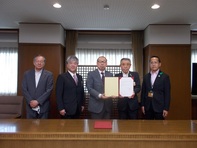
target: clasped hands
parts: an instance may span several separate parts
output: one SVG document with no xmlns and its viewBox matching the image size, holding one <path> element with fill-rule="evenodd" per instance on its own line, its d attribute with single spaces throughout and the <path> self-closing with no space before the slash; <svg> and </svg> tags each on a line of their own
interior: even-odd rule
<svg viewBox="0 0 197 148">
<path fill-rule="evenodd" d="M 31 108 L 34 108 L 38 106 L 39 104 L 40 103 L 36 100 L 31 100 L 30 103 Z"/>
</svg>

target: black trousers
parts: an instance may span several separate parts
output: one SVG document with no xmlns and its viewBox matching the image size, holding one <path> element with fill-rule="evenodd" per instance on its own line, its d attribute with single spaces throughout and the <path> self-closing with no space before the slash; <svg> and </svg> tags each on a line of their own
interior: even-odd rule
<svg viewBox="0 0 197 148">
<path fill-rule="evenodd" d="M 138 119 L 138 109 L 134 110 L 130 110 L 128 107 L 127 109 L 122 111 L 123 110 L 119 110 L 118 112 L 119 116 L 119 119 Z"/>
<path fill-rule="evenodd" d="M 80 117 L 81 111 L 79 107 L 78 107 L 75 113 L 75 114 L 72 115 L 66 114 L 63 116 L 61 116 L 61 119 L 79 119 Z"/>
<path fill-rule="evenodd" d="M 163 113 L 164 112 L 155 112 L 152 105 L 152 101 L 149 109 L 150 110 L 146 110 L 145 113 L 145 119 L 150 120 L 164 120 Z"/>
</svg>

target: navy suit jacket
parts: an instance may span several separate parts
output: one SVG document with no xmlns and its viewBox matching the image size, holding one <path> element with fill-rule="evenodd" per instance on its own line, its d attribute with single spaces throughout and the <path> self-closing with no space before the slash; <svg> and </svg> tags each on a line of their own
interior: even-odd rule
<svg viewBox="0 0 197 148">
<path fill-rule="evenodd" d="M 39 103 L 40 109 L 40 113 L 44 113 L 49 111 L 49 100 L 51 92 L 53 88 L 53 74 L 50 72 L 44 69 L 43 68 L 38 84 L 36 89 L 35 76 L 35 71 L 33 68 L 32 70 L 26 71 L 24 75 L 23 81 L 22 82 L 22 86 L 23 96 L 25 97 L 26 101 L 26 108 L 28 113 L 28 111 L 31 112 L 32 110 L 32 109 L 29 104 L 30 104 L 30 101 L 35 100 L 37 100 Z"/>
<path fill-rule="evenodd" d="M 130 70 L 128 76 L 133 78 L 134 82 L 135 82 L 134 91 L 135 95 L 134 98 L 129 99 L 128 97 L 120 98 L 118 100 L 118 105 L 117 103 L 118 110 L 124 111 L 126 110 L 128 105 L 129 105 L 130 110 L 135 110 L 139 108 L 138 98 L 137 94 L 140 92 L 141 88 L 139 76 L 140 75 L 136 72 L 132 72 Z M 117 74 L 115 74 L 115 77 L 121 77 L 124 75 L 121 73 Z"/>
<path fill-rule="evenodd" d="M 152 103 L 152 105 L 155 112 L 163 112 L 163 110 L 167 110 L 168 111 L 169 109 L 171 96 L 170 93 L 171 86 L 170 85 L 170 80 L 168 75 L 161 71 L 160 70 L 157 76 L 153 85 L 152 87 L 151 82 L 151 74 L 149 73 L 144 76 L 142 87 L 141 98 L 141 105 L 145 107 L 145 110 L 148 110 L 150 106 L 151 101 Z M 153 98 L 149 98 L 148 95 L 148 93 L 151 89 L 153 92 Z"/>
<path fill-rule="evenodd" d="M 95 113 L 100 113 L 102 110 L 104 106 L 104 100 L 105 102 L 110 107 L 106 109 L 112 110 L 111 109 L 112 105 L 112 99 L 102 100 L 104 99 L 99 98 L 99 94 L 103 94 L 104 92 L 104 85 L 103 83 L 99 72 L 97 68 L 96 70 L 89 72 L 87 78 L 86 86 L 90 95 L 89 101 L 88 108 L 89 111 Z M 107 71 L 105 71 L 105 77 L 113 77 L 113 74 Z"/>
<path fill-rule="evenodd" d="M 70 74 L 69 72 L 65 72 L 67 73 L 60 74 L 57 79 L 56 86 L 56 95 L 58 110 L 60 111 L 64 109 L 65 109 L 67 115 L 73 115 L 76 113 L 77 109 L 80 111 L 81 111 L 81 107 L 84 106 L 84 87 L 83 80 L 81 75 L 77 74 L 78 82 L 77 86 L 73 78 Z"/>
</svg>

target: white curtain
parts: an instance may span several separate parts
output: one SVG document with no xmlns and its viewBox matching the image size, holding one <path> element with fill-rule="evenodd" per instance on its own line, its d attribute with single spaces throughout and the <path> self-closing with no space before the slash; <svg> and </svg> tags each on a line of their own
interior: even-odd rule
<svg viewBox="0 0 197 148">
<path fill-rule="evenodd" d="M 76 55 L 79 59 L 79 65 L 96 65 L 97 59 L 100 56 L 104 56 L 108 59 L 107 60 L 108 65 L 120 65 L 120 60 L 123 58 L 130 58 L 132 63 L 133 63 L 133 57 L 131 49 L 93 49 L 77 48 L 75 53 Z M 133 71 L 133 66 L 132 64 L 130 70 Z"/>
<path fill-rule="evenodd" d="M 191 63 L 197 63 L 197 49 L 192 49 L 191 52 Z"/>
<path fill-rule="evenodd" d="M 18 67 L 18 49 L 14 47 L 0 47 L 0 95 L 17 95 L 17 85 Z"/>
<path fill-rule="evenodd" d="M 192 63 L 197 63 L 197 49 L 192 49 L 191 52 L 191 89 L 192 87 L 192 83 L 193 79 L 192 78 L 192 74 L 193 70 Z"/>
</svg>

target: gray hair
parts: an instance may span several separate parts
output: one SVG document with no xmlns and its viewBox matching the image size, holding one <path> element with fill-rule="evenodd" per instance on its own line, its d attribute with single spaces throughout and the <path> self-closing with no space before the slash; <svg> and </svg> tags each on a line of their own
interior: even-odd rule
<svg viewBox="0 0 197 148">
<path fill-rule="evenodd" d="M 122 58 L 120 61 L 120 65 L 122 61 L 125 60 L 129 61 L 131 64 L 131 60 L 128 58 Z"/>
<path fill-rule="evenodd" d="M 67 64 L 72 61 L 76 61 L 78 65 L 79 61 L 78 58 L 74 55 L 69 55 L 71 56 L 67 57 L 66 64 Z"/>
<path fill-rule="evenodd" d="M 97 61 L 98 63 L 100 58 L 105 58 L 105 59 L 107 63 L 107 60 L 105 56 L 101 56 L 99 57 L 98 57 Z"/>
<path fill-rule="evenodd" d="M 44 58 L 44 62 L 46 62 L 46 58 L 43 56 L 39 54 L 37 55 L 33 58 L 33 62 L 35 62 L 37 57 L 43 57 Z"/>
</svg>

